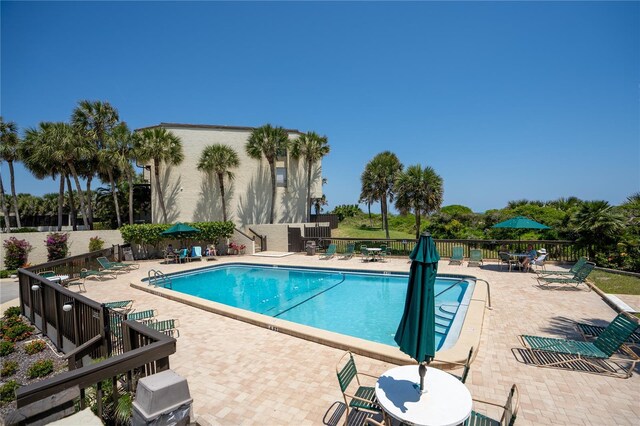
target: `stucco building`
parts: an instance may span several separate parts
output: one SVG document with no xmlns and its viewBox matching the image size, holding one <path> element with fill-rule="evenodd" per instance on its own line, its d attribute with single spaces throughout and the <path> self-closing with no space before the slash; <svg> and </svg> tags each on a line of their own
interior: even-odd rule
<svg viewBox="0 0 640 426">
<path fill-rule="evenodd" d="M 216 144 L 227 144 L 236 151 L 240 160 L 240 166 L 232 171 L 236 178 L 229 182 L 225 177 L 225 195 L 228 219 L 240 226 L 268 223 L 271 199 L 271 180 L 268 162 L 264 158 L 260 161 L 250 158 L 246 152 L 245 146 L 254 127 L 163 123 L 146 128 L 162 127 L 179 137 L 183 145 L 184 161 L 176 166 L 160 165 L 161 186 L 167 211 L 167 222 L 215 221 L 223 219 L 221 197 L 217 176 L 199 171 L 197 167 L 202 152 L 206 146 Z M 294 160 L 288 152 L 277 159 L 277 191 L 274 223 L 284 223 L 303 222 L 306 217 L 306 166 L 304 160 Z M 151 184 L 152 218 L 153 223 L 163 222 L 162 215 L 156 194 L 153 164 L 147 164 L 145 176 Z M 322 196 L 321 161 L 312 168 L 311 199 Z M 303 134 L 297 130 L 287 129 L 290 141 Z"/>
</svg>

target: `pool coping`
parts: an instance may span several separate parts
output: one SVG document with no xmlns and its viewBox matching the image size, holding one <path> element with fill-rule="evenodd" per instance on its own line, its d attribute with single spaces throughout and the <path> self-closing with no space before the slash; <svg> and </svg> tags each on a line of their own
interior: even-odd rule
<svg viewBox="0 0 640 426">
<path fill-rule="evenodd" d="M 165 288 L 152 286 L 141 280 L 140 283 L 130 281 L 130 287 L 210 312 L 310 341 L 339 349 L 348 350 L 361 355 L 399 365 L 417 362 L 396 348 L 391 346 L 288 321 L 207 300 L 175 291 Z M 475 276 L 460 274 L 438 274 L 442 276 L 450 276 L 470 278 L 476 281 L 466 314 L 456 343 L 452 347 L 436 352 L 436 361 L 432 364 L 443 368 L 452 367 L 466 362 L 470 348 L 474 347 L 474 358 L 478 351 L 484 318 L 485 309 L 488 294 L 487 285 L 478 285 L 484 280 L 477 280 Z M 405 271 L 388 271 L 392 273 L 406 274 Z M 265 266 L 264 264 L 241 263 L 250 265 Z M 341 268 L 331 268 L 335 270 L 349 270 Z M 366 272 L 361 269 L 357 272 Z M 376 273 L 380 271 L 370 271 Z M 284 267 L 280 265 L 273 266 Z"/>
</svg>

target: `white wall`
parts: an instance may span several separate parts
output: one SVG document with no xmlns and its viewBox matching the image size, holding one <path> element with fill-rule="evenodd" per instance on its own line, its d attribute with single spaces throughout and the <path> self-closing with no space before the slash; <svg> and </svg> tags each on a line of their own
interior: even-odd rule
<svg viewBox="0 0 640 426">
<path fill-rule="evenodd" d="M 69 257 L 89 252 L 89 242 L 90 238 L 97 236 L 104 240 L 104 249 L 116 244 L 124 244 L 119 230 L 94 230 L 92 231 L 72 231 L 68 232 L 69 236 L 68 242 L 69 250 Z M 25 240 L 30 243 L 33 249 L 28 256 L 28 262 L 33 265 L 47 262 L 47 253 L 45 241 L 49 232 L 33 232 L 31 233 L 16 233 L 0 234 L 0 239 L 2 239 L 2 246 L 0 246 L 0 269 L 5 269 L 4 258 L 5 253 L 4 242 L 12 236 L 20 240 Z"/>
</svg>

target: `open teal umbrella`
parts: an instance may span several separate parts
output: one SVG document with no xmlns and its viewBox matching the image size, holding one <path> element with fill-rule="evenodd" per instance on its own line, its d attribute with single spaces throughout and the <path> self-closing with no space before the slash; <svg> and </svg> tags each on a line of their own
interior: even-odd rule
<svg viewBox="0 0 640 426">
<path fill-rule="evenodd" d="M 401 321 L 395 335 L 395 341 L 400 346 L 400 350 L 419 362 L 420 386 L 420 391 L 424 391 L 424 377 L 426 373 L 426 367 L 434 358 L 436 350 L 435 337 L 435 285 L 438 263 L 440 257 L 430 233 L 426 232 L 421 235 L 417 244 L 410 255 L 411 263 L 405 306 Z"/>
<path fill-rule="evenodd" d="M 183 238 L 188 238 L 192 236 L 201 232 L 201 230 L 179 222 L 174 225 L 168 229 L 162 232 L 161 235 L 169 237 L 173 237 L 181 240 L 183 246 L 185 241 L 182 241 Z"/>
<path fill-rule="evenodd" d="M 501 228 L 524 229 L 537 229 L 541 230 L 546 229 L 550 229 L 550 227 L 525 217 L 521 216 L 515 217 L 494 225 L 492 228 Z"/>
</svg>

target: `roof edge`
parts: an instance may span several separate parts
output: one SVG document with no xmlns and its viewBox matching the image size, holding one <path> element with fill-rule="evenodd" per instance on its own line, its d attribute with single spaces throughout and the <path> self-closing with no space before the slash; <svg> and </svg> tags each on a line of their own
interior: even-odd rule
<svg viewBox="0 0 640 426">
<path fill-rule="evenodd" d="M 213 125 L 203 124 L 197 124 L 175 123 L 169 123 L 161 122 L 160 124 L 134 129 L 137 131 L 148 129 L 168 127 L 173 128 L 181 128 L 204 129 L 230 130 L 249 131 L 253 131 L 258 127 L 244 126 Z M 289 133 L 296 133 L 302 135 L 303 133 L 296 129 L 288 129 L 283 129 Z"/>
</svg>

